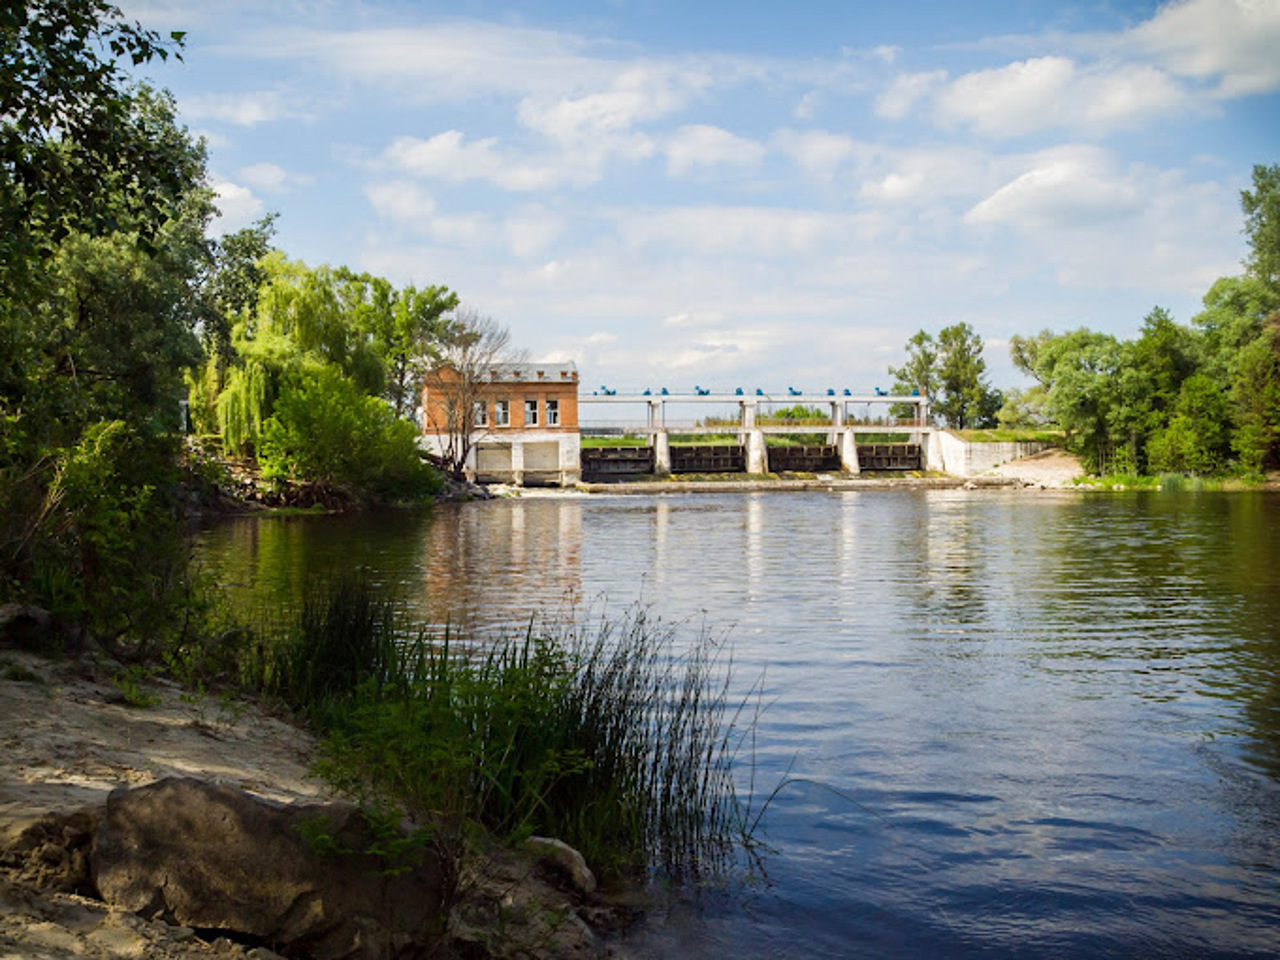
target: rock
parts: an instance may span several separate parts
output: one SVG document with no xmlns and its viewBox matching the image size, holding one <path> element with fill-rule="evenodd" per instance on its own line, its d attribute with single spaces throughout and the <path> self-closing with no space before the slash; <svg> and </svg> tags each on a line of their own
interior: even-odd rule
<svg viewBox="0 0 1280 960">
<path fill-rule="evenodd" d="M 86 893 L 92 890 L 88 858 L 92 835 L 101 816 L 97 811 L 85 810 L 66 814 L 50 814 L 22 827 L 0 853 L 0 864 L 15 870 L 19 878 L 44 889 L 69 893 Z"/>
<path fill-rule="evenodd" d="M 59 641 L 55 636 L 53 620 L 49 612 L 37 606 L 14 603 L 0 604 L 0 647 L 14 647 L 30 651 L 55 652 Z"/>
<path fill-rule="evenodd" d="M 392 957 L 394 947 L 435 944 L 443 930 L 443 870 L 436 851 L 427 848 L 418 863 L 401 873 L 367 852 L 375 837 L 356 807 L 343 803 L 282 805 L 262 800 L 233 787 L 184 778 L 169 778 L 140 788 L 114 790 L 108 798 L 104 820 L 95 837 L 90 861 L 94 886 L 107 903 L 142 915 L 199 929 L 222 930 L 261 940 L 288 954 L 304 953 L 318 960 Z"/>
<path fill-rule="evenodd" d="M 527 839 L 525 846 L 528 851 L 541 861 L 550 864 L 569 880 L 575 889 L 584 895 L 590 895 L 595 891 L 597 884 L 596 878 L 579 852 L 561 840 L 534 836 Z"/>
</svg>

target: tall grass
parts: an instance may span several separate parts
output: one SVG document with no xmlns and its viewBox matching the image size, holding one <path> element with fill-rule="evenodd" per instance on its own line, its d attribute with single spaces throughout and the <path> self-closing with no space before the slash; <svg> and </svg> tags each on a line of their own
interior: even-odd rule
<svg viewBox="0 0 1280 960">
<path fill-rule="evenodd" d="M 721 868 L 745 832 L 746 816 L 732 783 L 738 713 L 729 707 L 729 664 L 712 638 L 705 635 L 682 650 L 673 628 L 654 622 L 642 609 L 586 626 L 571 624 L 545 634 L 531 629 L 485 644 L 466 642 L 451 634 L 396 636 L 394 609 L 359 581 L 341 581 L 307 601 L 294 628 L 275 645 L 271 674 L 275 691 L 314 721 L 325 738 L 318 772 L 334 785 L 366 802 L 400 804 L 420 823 L 458 835 L 473 824 L 508 840 L 535 834 L 557 836 L 579 849 L 598 870 L 616 874 L 648 866 L 678 879 Z"/>
</svg>

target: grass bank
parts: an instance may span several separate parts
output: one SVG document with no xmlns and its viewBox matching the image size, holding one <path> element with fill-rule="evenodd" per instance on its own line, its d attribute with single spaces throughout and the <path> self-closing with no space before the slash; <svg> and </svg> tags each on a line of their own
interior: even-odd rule
<svg viewBox="0 0 1280 960">
<path fill-rule="evenodd" d="M 395 607 L 359 580 L 343 580 L 312 594 L 296 618 L 266 643 L 256 668 L 261 684 L 309 719 L 323 739 L 319 774 L 365 806 L 383 810 L 403 808 L 434 841 L 458 845 L 475 828 L 512 842 L 534 834 L 558 837 L 581 851 L 595 868 L 616 876 L 650 867 L 674 878 L 698 876 L 723 866 L 737 844 L 750 842 L 747 814 L 735 791 L 732 771 L 739 731 L 728 697 L 729 671 L 716 642 L 705 636 L 683 648 L 672 631 L 637 610 L 613 620 L 546 633 L 530 630 L 488 643 L 398 630 Z"/>
</svg>

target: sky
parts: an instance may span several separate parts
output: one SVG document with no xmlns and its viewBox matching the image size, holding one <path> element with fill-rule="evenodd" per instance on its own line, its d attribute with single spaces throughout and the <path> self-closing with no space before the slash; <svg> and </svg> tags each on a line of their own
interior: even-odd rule
<svg viewBox="0 0 1280 960">
<path fill-rule="evenodd" d="M 994 386 L 1021 384 L 1007 357 L 1010 336 L 1087 327 L 1130 338 L 1155 305 L 1188 323 L 1216 277 L 1239 273 L 1246 250 L 1239 200 L 1254 165 L 1280 163 L 1280 0 L 877 2 L 670 0 L 385 2 L 325 0 L 137 0 L 123 8 L 150 28 L 188 32 L 183 61 L 147 66 L 147 79 L 174 92 L 183 124 L 206 140 L 223 233 L 278 212 L 276 244 L 293 259 L 370 271 L 399 285 L 447 285 L 470 307 L 505 324 L 532 359 L 577 362 L 584 387 L 777 390 L 886 387 L 912 333 L 966 321 L 980 336 Z"/>
</svg>

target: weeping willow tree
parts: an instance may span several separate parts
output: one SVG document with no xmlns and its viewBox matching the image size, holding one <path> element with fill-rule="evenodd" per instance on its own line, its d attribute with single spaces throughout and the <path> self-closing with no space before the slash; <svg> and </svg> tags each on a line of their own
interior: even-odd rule
<svg viewBox="0 0 1280 960">
<path fill-rule="evenodd" d="M 228 452 L 246 453 L 255 450 L 260 440 L 266 422 L 270 416 L 275 395 L 271 373 L 261 359 L 251 358 L 241 366 L 233 368 L 228 373 L 225 384 L 215 403 L 217 430 Z"/>
<path fill-rule="evenodd" d="M 219 435 L 227 453 L 255 457 L 270 477 L 343 488 L 355 497 L 408 496 L 431 485 L 419 474 L 415 426 L 405 418 L 408 389 L 405 357 L 431 350 L 431 339 L 440 326 L 438 314 L 454 302 L 445 288 L 395 290 L 387 280 L 342 269 L 312 268 L 272 250 L 255 263 L 264 281 L 233 319 L 229 336 L 231 362 L 220 366 L 216 356 L 189 383 L 190 405 L 197 429 Z M 354 450 L 377 470 L 343 469 Z M 408 337 L 405 317 L 413 320 L 421 337 Z M 384 483 L 375 476 L 407 478 L 404 483 Z"/>
</svg>

